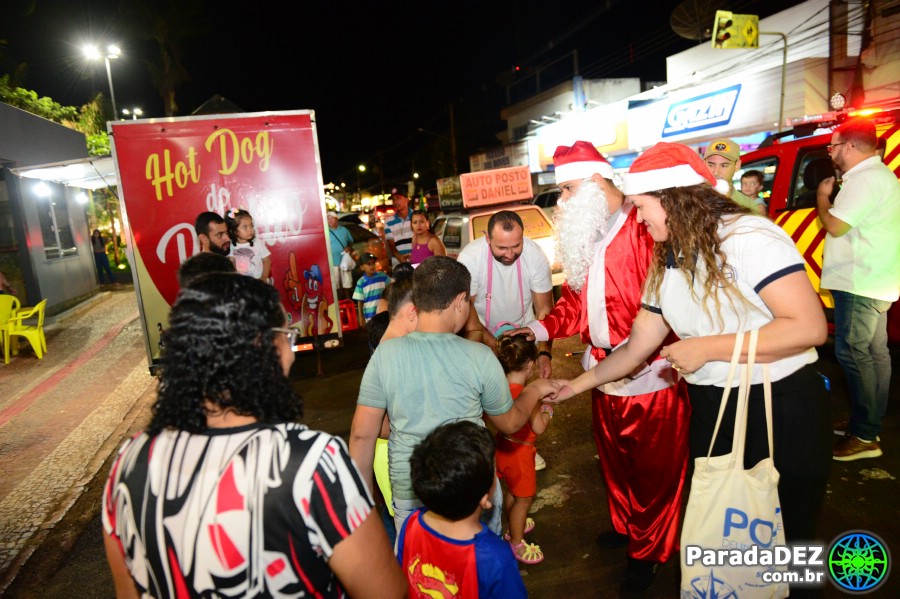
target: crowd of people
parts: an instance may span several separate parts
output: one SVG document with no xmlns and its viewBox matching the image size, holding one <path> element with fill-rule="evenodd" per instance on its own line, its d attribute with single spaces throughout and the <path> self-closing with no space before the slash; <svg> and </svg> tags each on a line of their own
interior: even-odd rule
<svg viewBox="0 0 900 599">
<path fill-rule="evenodd" d="M 836 129 L 829 150 L 845 184 L 835 197 L 833 177 L 817 188 L 818 214 L 827 232 L 822 282 L 836 297 L 836 352 L 850 382 L 851 413 L 844 440 L 833 447 L 831 407 L 814 364 L 828 333 L 824 312 L 794 242 L 759 209 L 760 173 L 748 170 L 743 195 L 731 185 L 740 151 L 729 138 L 711 141 L 703 157 L 680 143 L 659 143 L 638 157 L 621 179 L 590 142 L 558 147 L 553 160 L 561 195 L 556 213 L 557 255 L 567 275 L 561 296 L 554 304 L 549 265 L 514 212 L 500 211 L 489 221 L 487 233 L 451 260 L 427 230 L 427 219 L 400 201 L 384 235 L 394 263 L 392 279 L 378 277 L 372 255 L 357 256 L 365 274 L 352 296 L 360 301 L 372 351 L 361 382 L 348 440 L 298 424 L 303 405 L 288 383 L 294 337 L 275 289 L 266 284 L 266 258 L 253 250 L 252 217 L 244 212 L 197 217 L 197 232 L 204 252 L 183 263 L 165 342 L 157 403 L 148 429 L 123 445 L 109 478 L 103 500 L 104 541 L 119 597 L 201 595 L 361 597 L 427 596 L 522 597 L 528 595 L 518 567 L 539 565 L 546 549 L 525 539 L 539 524 L 528 512 L 537 491 L 536 445 L 560 402 L 590 390 L 593 429 L 611 521 L 596 543 L 627 553 L 619 591 L 630 596 L 648 589 L 659 566 L 679 552 L 680 519 L 689 458 L 730 451 L 730 432 L 714 431 L 735 340 L 744 331 L 758 330 L 757 367 L 751 372 L 745 466 L 752 467 L 773 448 L 785 537 L 792 543 L 813 542 L 831 461 L 877 457 L 890 373 L 884 314 L 900 292 L 900 184 L 876 155 L 874 128 L 853 121 Z M 572 380 L 552 379 L 551 341 L 574 335 L 585 343 L 584 374 Z M 329 215 L 333 269 L 350 250 Z M 773 439 L 767 436 L 762 363 L 771 374 Z M 872 247 L 887 256 L 874 269 L 866 252 Z M 725 418 L 735 419 L 734 396 L 724 406 Z"/>
</svg>

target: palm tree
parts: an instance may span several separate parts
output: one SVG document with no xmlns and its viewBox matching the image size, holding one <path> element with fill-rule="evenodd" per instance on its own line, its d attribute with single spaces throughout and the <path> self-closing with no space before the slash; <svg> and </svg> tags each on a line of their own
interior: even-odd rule
<svg viewBox="0 0 900 599">
<path fill-rule="evenodd" d="M 182 61 L 182 42 L 186 39 L 202 34 L 206 29 L 202 20 L 203 8 L 199 0 L 158 0 L 150 2 L 146 0 L 138 0 L 130 3 L 123 3 L 124 25 L 130 34 L 137 38 L 154 42 L 158 51 L 156 59 L 146 61 L 153 81 L 163 101 L 165 116 L 174 116 L 179 112 L 176 97 L 177 88 L 190 81 L 190 76 Z"/>
</svg>

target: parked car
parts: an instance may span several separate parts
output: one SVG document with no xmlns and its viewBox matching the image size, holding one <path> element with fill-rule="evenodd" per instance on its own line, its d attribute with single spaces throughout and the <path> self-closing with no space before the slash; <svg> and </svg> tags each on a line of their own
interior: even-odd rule
<svg viewBox="0 0 900 599">
<path fill-rule="evenodd" d="M 532 204 L 503 204 L 465 211 L 442 214 L 436 218 L 432 230 L 443 242 L 447 251 L 447 255 L 456 258 L 460 252 L 468 243 L 485 235 L 488 221 L 493 214 L 502 210 L 516 211 L 523 220 L 525 236 L 537 243 L 545 253 L 551 265 L 553 286 L 561 285 L 564 280 L 564 275 L 560 266 L 556 264 L 553 235 L 554 229 L 551 221 L 542 209 Z"/>
<path fill-rule="evenodd" d="M 532 203 L 533 204 L 541 208 L 552 222 L 553 212 L 556 206 L 561 193 L 560 188 L 553 188 L 541 192 L 533 198 Z"/>
<path fill-rule="evenodd" d="M 392 205 L 379 205 L 358 213 L 358 218 L 363 225 L 372 228 L 374 228 L 377 222 L 383 223 L 394 215 L 395 211 Z"/>
<path fill-rule="evenodd" d="M 357 225 L 361 225 L 363 224 L 360 218 L 360 214 L 357 212 L 346 212 L 342 213 L 338 213 L 338 219 L 341 224 L 345 224 L 349 223 Z"/>
</svg>

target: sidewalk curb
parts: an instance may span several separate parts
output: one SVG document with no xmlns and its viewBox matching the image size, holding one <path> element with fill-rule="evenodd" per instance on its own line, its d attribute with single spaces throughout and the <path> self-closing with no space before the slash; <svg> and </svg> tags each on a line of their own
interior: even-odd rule
<svg viewBox="0 0 900 599">
<path fill-rule="evenodd" d="M 103 291 L 91 296 L 78 304 L 67 310 L 52 316 L 45 316 L 44 331 L 51 331 L 57 328 L 70 319 L 78 316 L 95 306 L 96 304 L 107 300 L 112 297 L 112 291 Z"/>
<path fill-rule="evenodd" d="M 59 560 L 72 545 L 99 509 L 100 499 L 106 475 L 123 440 L 141 430 L 150 416 L 150 408 L 156 392 L 156 379 L 151 377 L 128 408 L 120 424 L 105 437 L 93 455 L 87 462 L 84 470 L 66 493 L 61 496 L 34 533 L 25 543 L 15 558 L 0 575 L 0 595 L 6 594 L 18 581 L 18 575 L 27 567 L 33 567 L 49 576 L 56 568 Z M 146 372 L 146 365 L 141 363 L 134 367 L 132 374 Z M 109 408 L 106 403 L 97 410 L 103 410 Z M 64 520 L 68 522 L 68 526 L 59 526 Z M 115 403 L 115 398 L 111 396 L 110 401 Z M 60 547 L 66 548 L 63 552 L 59 552 Z M 50 555 L 58 556 L 55 561 Z"/>
</svg>

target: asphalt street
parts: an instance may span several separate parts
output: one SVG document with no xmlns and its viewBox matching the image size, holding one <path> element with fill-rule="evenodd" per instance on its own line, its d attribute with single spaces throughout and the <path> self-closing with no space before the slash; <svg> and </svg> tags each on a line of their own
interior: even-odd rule
<svg viewBox="0 0 900 599">
<path fill-rule="evenodd" d="M 47 335 L 49 353 L 39 362 L 28 349 L 0 370 L 0 461 L 4 472 L 0 484 L 0 594 L 11 597 L 112 597 L 113 589 L 102 548 L 99 514 L 101 488 L 117 446 L 146 423 L 156 386 L 147 369 L 133 288 L 124 285 L 52 324 Z M 530 539 L 540 545 L 546 556 L 544 563 L 520 569 L 531 597 L 613 597 L 626 562 L 623 550 L 603 549 L 595 545 L 596 534 L 609 528 L 607 505 L 590 427 L 590 407 L 586 395 L 560 405 L 551 426 L 537 443 L 549 466 L 538 474 L 538 493 L 531 514 L 538 524 Z M 894 371 L 891 400 L 882 435 L 883 458 L 833 464 L 819 530 L 824 543 L 849 530 L 865 530 L 878 534 L 894 552 L 900 552 L 900 441 L 900 348 L 893 348 Z M 369 356 L 365 334 L 360 330 L 345 333 L 343 348 L 298 357 L 290 378 L 304 399 L 306 425 L 347 438 L 359 383 Z M 820 348 L 817 369 L 831 381 L 831 401 L 836 419 L 848 414 L 843 377 L 829 343 Z M 583 349 L 575 337 L 554 344 L 554 376 L 570 377 L 580 373 L 579 357 L 565 354 Z M 679 570 L 677 559 L 662 566 L 645 598 L 678 597 Z M 894 574 L 874 596 L 900 597 L 900 574 Z M 825 597 L 841 597 L 846 595 L 827 583 Z"/>
</svg>

